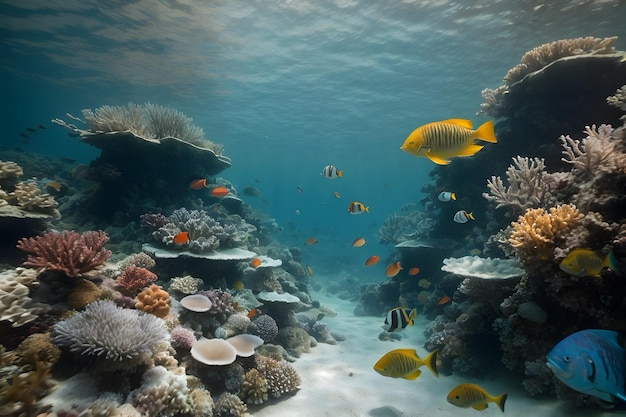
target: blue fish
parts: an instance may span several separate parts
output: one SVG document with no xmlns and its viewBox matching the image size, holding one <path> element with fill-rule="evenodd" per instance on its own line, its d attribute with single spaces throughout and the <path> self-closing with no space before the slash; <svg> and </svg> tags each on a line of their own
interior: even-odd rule
<svg viewBox="0 0 626 417">
<path fill-rule="evenodd" d="M 621 343 L 617 331 L 590 329 L 574 333 L 559 342 L 547 355 L 547 365 L 558 379 L 571 388 L 581 393 L 594 396 L 606 402 L 615 402 L 616 398 L 626 402 L 625 384 L 626 364 L 626 351 Z"/>
</svg>

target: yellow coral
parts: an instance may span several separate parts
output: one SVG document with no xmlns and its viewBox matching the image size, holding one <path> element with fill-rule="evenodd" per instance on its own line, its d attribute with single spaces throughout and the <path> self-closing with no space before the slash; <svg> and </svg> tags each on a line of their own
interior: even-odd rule
<svg viewBox="0 0 626 417">
<path fill-rule="evenodd" d="M 169 294 L 156 284 L 153 284 L 141 292 L 137 296 L 137 302 L 135 305 L 136 308 L 145 312 L 150 313 L 158 317 L 162 318 L 166 317 L 169 312 Z"/>
<path fill-rule="evenodd" d="M 511 224 L 512 230 L 508 239 L 509 244 L 514 248 L 518 256 L 523 263 L 527 263 L 535 259 L 546 260 L 551 257 L 555 246 L 555 241 L 563 237 L 568 230 L 577 224 L 585 216 L 573 205 L 564 204 L 553 207 L 547 212 L 541 208 L 535 209 L 529 209 L 514 222 Z"/>
</svg>

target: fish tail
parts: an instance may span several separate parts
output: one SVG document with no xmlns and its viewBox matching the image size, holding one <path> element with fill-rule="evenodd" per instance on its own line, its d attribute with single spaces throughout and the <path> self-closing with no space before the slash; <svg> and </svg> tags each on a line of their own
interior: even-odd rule
<svg viewBox="0 0 626 417">
<path fill-rule="evenodd" d="M 337 171 L 337 175 L 338 177 L 342 177 L 343 173 L 343 171 Z"/>
<path fill-rule="evenodd" d="M 486 142 L 497 143 L 497 140 L 495 136 L 493 121 L 487 121 L 478 128 L 475 133 L 476 138 Z"/>
<path fill-rule="evenodd" d="M 617 267 L 617 262 L 612 249 L 611 249 L 604 259 L 603 264 L 606 267 L 615 272 L 618 272 Z"/>
<path fill-rule="evenodd" d="M 472 212 L 468 212 L 470 213 L 467 213 L 467 217 L 472 220 L 475 220 L 475 217 L 474 217 Z"/>
<path fill-rule="evenodd" d="M 369 206 L 365 207 L 365 212 L 368 213 L 369 213 Z"/>
<path fill-rule="evenodd" d="M 503 412 L 505 411 L 505 403 L 508 397 L 508 395 L 506 394 L 502 394 L 498 396 L 494 398 L 493 397 L 493 402 L 497 405 L 499 409 Z"/>
<path fill-rule="evenodd" d="M 437 359 L 437 355 L 438 351 L 433 351 L 425 357 L 424 362 L 424 363 L 429 370 L 437 377 L 439 376 L 436 363 Z"/>
</svg>

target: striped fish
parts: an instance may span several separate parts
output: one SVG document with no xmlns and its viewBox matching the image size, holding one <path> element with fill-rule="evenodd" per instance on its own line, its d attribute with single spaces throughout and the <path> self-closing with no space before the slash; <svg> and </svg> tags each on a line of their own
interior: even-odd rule
<svg viewBox="0 0 626 417">
<path fill-rule="evenodd" d="M 389 352 L 384 355 L 378 360 L 374 366 L 375 371 L 384 376 L 394 378 L 403 378 L 409 380 L 417 379 L 421 374 L 420 367 L 424 365 L 438 378 L 438 373 L 436 363 L 437 351 L 432 352 L 426 356 L 423 360 L 419 357 L 414 349 L 397 349 Z"/>
<path fill-rule="evenodd" d="M 324 178 L 332 179 L 340 177 L 343 175 L 343 171 L 338 170 L 334 165 L 328 165 L 323 168 L 323 170 L 321 174 Z"/>
<path fill-rule="evenodd" d="M 475 140 L 479 140 L 492 143 L 497 142 L 492 121 L 485 122 L 478 129 L 472 130 L 472 121 L 464 119 L 449 119 L 441 121 L 429 123 L 415 129 L 407 138 L 400 149 L 415 156 L 425 157 L 440 165 L 446 165 L 450 163 L 450 159 L 455 157 L 472 156 L 482 149 L 482 145 L 475 144 Z"/>
<path fill-rule="evenodd" d="M 612 249 L 603 259 L 593 251 L 589 249 L 578 248 L 570 251 L 560 264 L 560 269 L 569 274 L 580 277 L 589 276 L 598 278 L 602 275 L 600 273 L 602 269 L 607 268 L 613 271 L 617 271 L 616 262 Z"/>
<path fill-rule="evenodd" d="M 398 307 L 393 309 L 388 312 L 384 322 L 383 329 L 388 332 L 400 331 L 404 329 L 408 326 L 412 326 L 417 313 L 415 308 L 410 311 L 410 313 L 405 309 L 401 307 Z"/>
<path fill-rule="evenodd" d="M 359 202 L 355 201 L 354 201 L 349 204 L 348 208 L 348 212 L 352 214 L 360 214 L 364 212 L 370 213 L 369 212 L 369 207 Z"/>
<path fill-rule="evenodd" d="M 487 402 L 492 402 L 496 404 L 501 411 L 504 412 L 505 403 L 508 396 L 507 394 L 503 394 L 496 396 L 491 396 L 488 392 L 478 385 L 474 384 L 460 384 L 450 391 L 447 396 L 447 401 L 456 406 L 463 408 L 467 408 L 471 407 L 477 410 L 484 410 L 488 406 Z"/>
</svg>

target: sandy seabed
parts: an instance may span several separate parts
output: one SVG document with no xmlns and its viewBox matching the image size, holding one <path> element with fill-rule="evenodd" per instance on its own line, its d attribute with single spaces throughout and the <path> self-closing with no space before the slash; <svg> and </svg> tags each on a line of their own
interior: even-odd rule
<svg viewBox="0 0 626 417">
<path fill-rule="evenodd" d="M 347 339 L 335 345 L 319 344 L 308 353 L 304 354 L 293 364 L 302 378 L 300 389 L 296 394 L 283 400 L 263 405 L 262 408 L 250 407 L 249 412 L 252 417 L 320 417 L 324 416 L 341 417 L 411 417 L 458 416 L 564 417 L 626 415 L 626 411 L 605 411 L 595 408 L 575 409 L 572 403 L 555 400 L 540 400 L 524 395 L 522 384 L 509 381 L 470 379 L 453 375 L 436 378 L 427 368 L 423 367 L 421 376 L 415 380 L 385 378 L 373 370 L 374 363 L 388 351 L 400 348 L 414 348 L 422 358 L 428 353 L 423 347 L 425 339 L 423 329 L 428 320 L 418 317 L 414 325 L 402 331 L 402 341 L 379 341 L 378 336 L 381 331 L 382 319 L 374 317 L 358 317 L 353 315 L 354 303 L 314 293 L 314 298 L 338 311 L 337 317 L 328 317 L 323 320 L 331 330 L 343 334 Z M 460 383 L 477 383 L 493 395 L 506 392 L 508 396 L 504 414 L 492 402 L 486 410 L 463 409 L 453 406 L 446 401 L 447 392 Z"/>
</svg>

